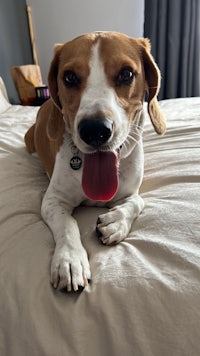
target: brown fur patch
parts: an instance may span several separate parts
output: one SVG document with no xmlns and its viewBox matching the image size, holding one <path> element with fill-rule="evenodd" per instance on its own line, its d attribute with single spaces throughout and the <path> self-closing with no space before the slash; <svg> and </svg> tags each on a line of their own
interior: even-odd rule
<svg viewBox="0 0 200 356">
<path fill-rule="evenodd" d="M 86 86 L 87 79 L 89 74 L 89 60 L 90 60 L 92 44 L 94 44 L 98 38 L 98 34 L 90 34 L 83 36 L 81 36 L 76 39 L 64 44 L 55 63 L 53 65 L 50 70 L 49 78 L 49 82 L 50 92 L 53 87 L 54 95 L 59 97 L 60 106 L 61 106 L 62 113 L 68 122 L 70 131 L 73 131 L 73 126 L 75 115 L 78 109 L 80 102 L 82 93 Z M 68 88 L 65 84 L 63 80 L 64 74 L 67 71 L 73 71 L 80 80 L 80 85 L 76 88 Z M 55 74 L 55 68 L 57 65 L 57 77 L 51 75 L 51 71 Z M 55 80 L 57 84 L 57 86 L 55 90 Z"/>
<path fill-rule="evenodd" d="M 128 36 L 116 33 L 112 33 L 108 36 L 102 37 L 100 47 L 100 53 L 104 66 L 106 75 L 108 79 L 109 83 L 114 89 L 116 93 L 117 100 L 126 112 L 129 119 L 132 120 L 134 117 L 136 112 L 141 109 L 144 97 L 145 91 L 145 77 L 144 70 L 142 64 L 141 50 L 140 47 L 139 40 L 134 40 L 129 38 Z M 130 67 L 134 71 L 135 77 L 131 85 L 117 85 L 115 79 L 123 67 Z"/>
</svg>

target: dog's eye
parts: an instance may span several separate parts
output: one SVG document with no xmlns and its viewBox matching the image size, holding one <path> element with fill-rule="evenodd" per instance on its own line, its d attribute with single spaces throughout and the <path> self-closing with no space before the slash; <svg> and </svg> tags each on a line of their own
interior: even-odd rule
<svg viewBox="0 0 200 356">
<path fill-rule="evenodd" d="M 75 87 L 76 87 L 80 84 L 80 80 L 75 73 L 76 72 L 71 71 L 67 71 L 64 73 L 63 80 L 65 85 L 72 88 Z"/>
<path fill-rule="evenodd" d="M 127 67 L 123 68 L 122 68 L 118 74 L 115 79 L 117 85 L 121 85 L 125 84 L 126 85 L 130 85 L 132 82 L 135 76 L 135 74 L 131 68 Z"/>
</svg>

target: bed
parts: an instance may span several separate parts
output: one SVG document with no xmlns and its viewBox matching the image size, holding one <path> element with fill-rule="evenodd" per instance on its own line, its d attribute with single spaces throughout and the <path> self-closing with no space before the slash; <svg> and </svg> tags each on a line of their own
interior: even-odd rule
<svg viewBox="0 0 200 356">
<path fill-rule="evenodd" d="M 110 247 L 103 246 L 98 240 L 95 234 L 95 225 L 97 217 L 103 209 L 78 207 L 74 213 L 79 223 L 83 242 L 89 254 L 92 273 L 92 281 L 83 291 L 76 293 L 65 293 L 54 290 L 50 283 L 50 263 L 54 248 L 54 242 L 52 234 L 41 218 L 40 213 L 41 200 L 48 185 L 48 179 L 37 156 L 29 154 L 26 150 L 23 139 L 24 134 L 34 121 L 38 108 L 12 105 L 8 102 L 6 91 L 1 80 L 0 103 L 0 346 L 0 356 L 59 356 L 64 355 L 79 356 L 164 356 L 195 356 L 200 355 L 200 168 L 200 98 L 174 99 L 161 101 L 160 104 L 167 119 L 168 125 L 167 133 L 162 137 L 156 135 L 147 117 L 144 134 L 145 172 L 141 193 L 145 203 L 145 208 L 134 224 L 128 238 L 116 246 Z"/>
</svg>

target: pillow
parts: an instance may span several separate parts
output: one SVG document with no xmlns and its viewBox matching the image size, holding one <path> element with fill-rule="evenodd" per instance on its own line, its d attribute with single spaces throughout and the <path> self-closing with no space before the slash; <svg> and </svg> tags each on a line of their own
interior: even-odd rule
<svg viewBox="0 0 200 356">
<path fill-rule="evenodd" d="M 9 101 L 5 85 L 3 81 L 2 77 L 0 77 L 0 113 L 1 113 L 8 109 L 8 107 L 10 107 L 11 103 L 10 105 Z"/>
</svg>

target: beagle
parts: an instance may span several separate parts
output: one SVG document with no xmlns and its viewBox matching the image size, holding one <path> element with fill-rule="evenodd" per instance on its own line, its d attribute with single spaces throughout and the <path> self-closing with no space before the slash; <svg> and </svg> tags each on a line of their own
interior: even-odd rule
<svg viewBox="0 0 200 356">
<path fill-rule="evenodd" d="M 29 152 L 37 152 L 50 178 L 50 183 L 43 199 L 41 210 L 42 217 L 53 232 L 56 245 L 51 265 L 51 282 L 55 288 L 77 291 L 79 287 L 85 287 L 91 278 L 91 273 L 87 253 L 82 244 L 77 222 L 72 215 L 73 209 L 81 204 L 108 207 L 107 213 L 100 215 L 97 221 L 96 231 L 103 244 L 108 245 L 116 244 L 128 236 L 132 223 L 140 213 L 145 205 L 138 193 L 143 177 L 143 153 L 142 136 L 144 119 L 143 108 L 144 97 L 148 93 L 148 112 L 155 130 L 159 134 L 164 134 L 166 127 L 165 120 L 160 110 L 157 100 L 157 96 L 160 86 L 160 75 L 159 70 L 150 52 L 150 44 L 148 39 L 134 39 L 120 33 L 110 32 L 96 32 L 83 35 L 55 48 L 55 53 L 50 68 L 48 79 L 51 99 L 43 104 L 39 110 L 36 122 L 28 131 L 25 136 L 25 142 Z"/>
</svg>

